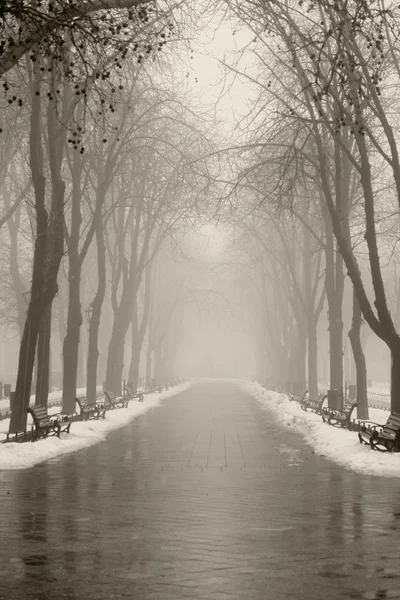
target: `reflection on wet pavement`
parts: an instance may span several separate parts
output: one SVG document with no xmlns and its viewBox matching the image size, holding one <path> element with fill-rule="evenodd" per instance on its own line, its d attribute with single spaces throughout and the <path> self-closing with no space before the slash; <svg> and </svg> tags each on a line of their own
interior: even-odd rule
<svg viewBox="0 0 400 600">
<path fill-rule="evenodd" d="M 357 599 L 400 598 L 400 575 L 397 556 L 400 516 L 400 491 L 395 481 L 351 473 L 313 454 L 297 434 L 280 428 L 257 402 L 229 383 L 203 383 L 165 401 L 164 405 L 143 415 L 96 446 L 19 472 L 0 471 L 2 534 L 0 538 L 0 599 L 51 599 L 103 600 L 129 598 L 140 600 L 193 598 L 218 599 Z"/>
</svg>

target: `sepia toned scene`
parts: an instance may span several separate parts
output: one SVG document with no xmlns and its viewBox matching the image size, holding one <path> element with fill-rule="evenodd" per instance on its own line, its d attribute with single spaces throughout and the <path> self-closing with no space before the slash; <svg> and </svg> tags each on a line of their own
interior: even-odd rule
<svg viewBox="0 0 400 600">
<path fill-rule="evenodd" d="M 400 3 L 379 0 L 3 0 L 0 11 L 0 600 L 361 600 L 400 599 L 397 547 L 400 523 L 400 213 Z"/>
</svg>

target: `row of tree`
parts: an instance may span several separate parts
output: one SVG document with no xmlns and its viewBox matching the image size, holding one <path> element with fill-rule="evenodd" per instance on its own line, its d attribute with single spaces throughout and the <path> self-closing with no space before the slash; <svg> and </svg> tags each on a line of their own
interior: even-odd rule
<svg viewBox="0 0 400 600">
<path fill-rule="evenodd" d="M 1 59 L 6 106 L 2 118 L 0 187 L 3 209 L 1 236 L 7 261 L 3 264 L 3 278 L 9 285 L 3 300 L 3 316 L 13 312 L 20 336 L 19 364 L 9 432 L 23 431 L 36 363 L 35 402 L 46 405 L 49 389 L 52 326 L 55 322 L 53 307 L 61 280 L 66 272 L 68 304 L 58 323 L 62 332 L 63 410 L 74 413 L 83 311 L 89 318 L 86 388 L 89 402 L 95 402 L 98 374 L 99 330 L 105 299 L 109 299 L 112 315 L 109 333 L 106 368 L 102 377 L 110 390 L 120 394 L 127 332 L 132 332 L 129 380 L 137 386 L 140 355 L 147 331 L 149 355 L 156 354 L 160 363 L 167 340 L 166 332 L 148 327 L 157 286 L 156 267 L 160 250 L 190 227 L 204 204 L 209 177 L 200 158 L 210 152 L 207 118 L 195 110 L 182 76 L 174 73 L 172 53 L 163 49 L 168 40 L 180 33 L 173 18 L 175 9 L 182 16 L 181 6 L 164 6 L 162 10 L 147 2 L 55 2 L 32 5 L 10 3 L 0 17 L 3 43 Z M 166 375 L 164 367 L 157 364 L 156 373 Z M 148 367 L 148 379 L 153 371 Z"/>
<path fill-rule="evenodd" d="M 400 413 L 400 352 L 398 283 L 392 280 L 397 260 L 398 218 L 400 203 L 400 167 L 398 141 L 399 103 L 394 91 L 399 83 L 399 7 L 395 3 L 331 0 L 295 2 L 270 1 L 229 2 L 230 8 L 252 36 L 235 60 L 226 64 L 227 70 L 248 83 L 254 99 L 240 149 L 235 148 L 237 177 L 229 195 L 239 197 L 248 216 L 240 223 L 238 237 L 245 235 L 252 240 L 247 250 L 260 276 L 257 280 L 269 352 L 268 364 L 272 362 L 274 375 L 282 381 L 281 365 L 289 365 L 297 381 L 305 383 L 304 360 L 308 354 L 308 386 L 311 393 L 317 395 L 317 323 L 326 296 L 328 307 L 330 371 L 330 388 L 340 390 L 343 386 L 343 302 L 346 272 L 353 287 L 353 316 L 349 334 L 356 366 L 358 401 L 366 416 L 366 371 L 361 338 L 361 326 L 363 322 L 387 345 L 391 355 L 391 408 Z"/>
<path fill-rule="evenodd" d="M 185 38 L 184 24 L 192 22 L 201 9 L 184 2 L 160 7 L 148 2 L 115 0 L 81 3 L 59 1 L 34 6 L 9 3 L 0 18 L 3 40 L 0 67 L 7 110 L 3 112 L 1 191 L 3 202 L 2 230 L 7 258 L 7 278 L 14 292 L 2 302 L 14 306 L 21 339 L 19 363 L 11 432 L 24 427 L 36 356 L 37 364 L 36 396 L 42 403 L 47 396 L 52 305 L 58 290 L 60 266 L 68 261 L 68 303 L 63 350 L 63 408 L 73 410 L 82 312 L 82 293 L 90 316 L 87 393 L 91 402 L 95 396 L 100 318 L 108 288 L 113 321 L 109 334 L 106 373 L 107 386 L 118 392 L 121 384 L 125 341 L 129 329 L 133 335 L 129 379 L 137 380 L 139 355 L 146 337 L 155 348 L 155 316 L 158 254 L 166 239 L 177 240 L 205 209 L 217 186 L 210 192 L 210 182 L 215 181 L 205 156 L 216 156 L 206 118 L 184 98 L 173 82 L 179 59 L 172 60 L 163 47 L 174 37 Z M 252 101 L 247 121 L 242 119 L 243 139 L 225 152 L 224 172 L 229 196 L 229 223 L 234 233 L 234 261 L 254 289 L 244 292 L 244 302 L 257 308 L 247 320 L 255 332 L 259 369 L 282 381 L 289 378 L 308 385 L 311 393 L 317 395 L 320 316 L 327 301 L 329 330 L 330 389 L 343 389 L 343 305 L 346 271 L 352 284 L 353 305 L 350 336 L 356 368 L 359 405 L 366 411 L 366 371 L 361 335 L 363 321 L 387 345 L 392 357 L 391 381 L 392 410 L 400 412 L 400 354 L 398 285 L 394 280 L 400 195 L 400 163 L 397 140 L 399 105 L 393 92 L 399 80 L 399 6 L 380 2 L 332 0 L 292 2 L 250 0 L 238 3 L 232 0 L 221 3 L 249 34 L 248 43 L 225 67 L 247 84 Z M 236 213 L 231 211 L 234 196 L 237 200 Z"/>
</svg>

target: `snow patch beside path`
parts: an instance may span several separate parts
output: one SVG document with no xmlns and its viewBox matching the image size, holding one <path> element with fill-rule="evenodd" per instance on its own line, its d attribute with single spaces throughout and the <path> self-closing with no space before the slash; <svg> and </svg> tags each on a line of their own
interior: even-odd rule
<svg viewBox="0 0 400 600">
<path fill-rule="evenodd" d="M 98 443 L 105 439 L 109 432 L 122 427 L 138 416 L 161 404 L 161 401 L 182 392 L 191 386 L 192 382 L 186 382 L 159 393 L 146 394 L 143 402 L 131 401 L 128 408 L 115 409 L 107 412 L 105 418 L 97 421 L 73 422 L 69 434 L 61 433 L 61 438 L 52 437 L 34 442 L 18 443 L 8 443 L 0 444 L 0 470 L 21 469 L 32 467 L 36 464 Z M 8 424 L 8 420 L 2 422 Z"/>
<path fill-rule="evenodd" d="M 320 416 L 313 413 L 307 413 L 301 409 L 298 403 L 289 401 L 286 394 L 264 389 L 261 384 L 246 380 L 236 380 L 237 385 L 254 397 L 267 409 L 271 411 L 280 423 L 301 433 L 307 443 L 313 448 L 315 452 L 341 465 L 350 470 L 365 474 L 392 477 L 400 477 L 400 453 L 384 453 L 371 450 L 367 445 L 359 443 L 357 433 L 327 425 Z M 389 415 L 387 411 L 370 408 L 370 419 L 378 423 L 385 423 Z"/>
</svg>

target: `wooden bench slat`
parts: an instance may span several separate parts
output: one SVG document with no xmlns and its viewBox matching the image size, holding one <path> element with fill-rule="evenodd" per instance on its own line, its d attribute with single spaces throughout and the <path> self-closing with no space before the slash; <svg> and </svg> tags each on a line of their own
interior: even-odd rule
<svg viewBox="0 0 400 600">
<path fill-rule="evenodd" d="M 396 433 L 398 433 L 391 430 L 387 430 L 385 427 L 379 434 L 379 436 L 395 439 L 396 435 Z"/>
<path fill-rule="evenodd" d="M 391 422 L 387 422 L 384 426 L 392 429 L 395 430 L 395 431 L 400 429 L 400 424 L 395 424 Z"/>
<path fill-rule="evenodd" d="M 35 416 L 40 419 L 45 417 L 48 415 L 47 410 L 46 411 L 43 407 L 37 408 L 39 407 L 33 407 L 32 410 L 33 413 L 34 411 Z"/>
<path fill-rule="evenodd" d="M 390 414 L 390 419 L 400 423 L 400 415 L 394 414 Z"/>
<path fill-rule="evenodd" d="M 400 429 L 400 426 L 396 424 L 390 423 L 392 422 L 388 422 L 383 426 L 390 429 L 397 431 Z"/>
</svg>

